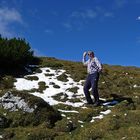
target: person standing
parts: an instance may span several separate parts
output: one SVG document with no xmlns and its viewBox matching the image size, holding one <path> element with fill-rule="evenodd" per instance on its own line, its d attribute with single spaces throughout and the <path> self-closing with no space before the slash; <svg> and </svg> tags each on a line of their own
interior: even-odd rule
<svg viewBox="0 0 140 140">
<path fill-rule="evenodd" d="M 99 106 L 100 104 L 99 98 L 98 87 L 98 82 L 100 73 L 102 70 L 102 66 L 100 62 L 97 57 L 96 58 L 93 51 L 87 51 L 89 52 L 84 52 L 83 55 L 83 61 L 82 61 L 84 66 L 87 66 L 87 73 L 88 73 L 84 86 L 83 91 L 84 89 L 84 93 L 87 101 L 87 104 L 94 104 L 94 106 Z M 92 89 L 92 94 L 94 97 L 94 103 L 93 100 L 91 98 L 89 90 L 91 87 Z M 88 54 L 89 59 L 87 60 L 86 61 L 86 57 Z"/>
</svg>

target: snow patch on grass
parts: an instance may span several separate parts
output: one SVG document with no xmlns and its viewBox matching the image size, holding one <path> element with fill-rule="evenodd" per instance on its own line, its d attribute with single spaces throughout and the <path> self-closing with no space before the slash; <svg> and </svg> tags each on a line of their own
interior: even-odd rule
<svg viewBox="0 0 140 140">
<path fill-rule="evenodd" d="M 58 109 L 58 111 L 68 113 L 80 113 L 78 111 L 72 110 L 64 110 Z"/>
<path fill-rule="evenodd" d="M 112 112 L 110 111 L 112 110 L 108 110 L 104 111 L 101 111 L 99 116 L 92 117 L 92 120 L 90 121 L 91 123 L 95 121 L 95 119 L 103 119 L 104 117 L 104 115 L 106 115 Z"/>
<path fill-rule="evenodd" d="M 23 78 L 19 78 L 15 79 L 17 80 L 14 84 L 16 89 L 19 90 L 25 90 L 38 89 L 39 87 L 38 83 L 41 81 L 45 82 L 46 86 L 49 86 L 42 92 L 44 93 L 36 92 L 29 92 L 32 94 L 36 96 L 40 97 L 50 104 L 51 105 L 56 105 L 60 103 L 67 105 L 70 105 L 74 107 L 79 107 L 83 105 L 84 103 L 82 101 L 77 103 L 74 103 L 69 101 L 63 102 L 55 100 L 52 96 L 56 95 L 61 92 L 66 94 L 68 99 L 74 99 L 73 95 L 78 96 L 80 96 L 82 99 L 84 96 L 83 91 L 82 80 L 78 82 L 76 82 L 71 78 L 69 74 L 67 74 L 68 78 L 67 77 L 68 81 L 66 82 L 64 82 L 57 79 L 57 77 L 67 71 L 61 69 L 59 70 L 54 70 L 50 68 L 46 67 L 45 68 L 41 68 L 42 72 L 43 73 L 38 73 L 30 75 L 26 75 L 29 76 L 36 76 L 40 79 L 37 81 L 31 81 Z M 74 87 L 78 87 L 77 93 L 74 93 L 67 90 L 68 88 L 72 88 Z M 54 88 L 52 84 L 49 83 L 54 83 L 58 85 L 61 88 Z M 53 74 L 53 76 L 45 76 L 45 74 Z"/>
</svg>

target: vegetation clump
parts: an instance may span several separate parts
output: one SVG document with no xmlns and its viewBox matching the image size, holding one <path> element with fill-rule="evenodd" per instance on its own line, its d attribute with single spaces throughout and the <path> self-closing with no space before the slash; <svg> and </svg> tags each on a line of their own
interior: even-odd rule
<svg viewBox="0 0 140 140">
<path fill-rule="evenodd" d="M 38 90 L 39 92 L 43 92 L 48 86 L 45 85 L 47 84 L 43 81 L 39 81 L 41 82 L 38 82 L 39 87 Z"/>
<path fill-rule="evenodd" d="M 58 88 L 59 90 L 60 86 L 55 84 L 56 85 L 53 85 L 54 88 Z"/>
<path fill-rule="evenodd" d="M 32 108 L 34 108 L 34 110 L 33 112 L 29 112 L 17 111 L 9 112 L 9 111 L 5 109 L 5 111 L 1 106 L 0 109 L 0 114 L 4 114 L 2 113 L 5 112 L 6 116 L 5 118 L 2 117 L 4 122 L 2 123 L 6 123 L 6 124 L 2 126 L 7 126 L 7 120 L 10 120 L 10 124 L 8 123 L 10 127 L 16 127 L 23 126 L 21 127 L 30 126 L 37 126 L 43 123 L 47 124 L 46 125 L 46 127 L 53 127 L 56 121 L 61 119 L 61 117 L 60 113 L 56 110 L 52 109 L 54 108 L 52 107 L 42 99 L 29 94 L 30 93 L 16 91 L 12 91 L 12 94 L 15 96 L 20 97 L 26 101 L 24 102 L 27 102 L 29 107 Z"/>
<path fill-rule="evenodd" d="M 49 58 L 50 57 L 42 57 L 41 61 L 42 59 L 41 63 L 41 66 L 44 67 L 50 67 L 54 69 L 58 69 L 63 67 L 63 64 L 59 61 L 57 61 L 57 59 L 53 57 Z M 52 64 L 52 62 L 53 62 L 53 63 Z"/>
<path fill-rule="evenodd" d="M 55 98 L 54 99 L 59 101 L 60 100 L 64 102 L 68 100 L 67 99 L 68 95 L 62 92 L 57 94 L 51 97 Z"/>
<path fill-rule="evenodd" d="M 67 78 L 69 77 L 64 73 L 62 74 L 56 78 L 61 81 L 66 82 L 69 80 Z"/>
<path fill-rule="evenodd" d="M 61 140 L 59 139 L 69 140 L 73 139 L 73 140 L 106 139 L 112 139 L 116 140 L 121 139 L 139 139 L 140 135 L 140 127 L 139 129 L 140 121 L 139 122 L 140 114 L 140 75 L 140 69 L 135 67 L 109 66 L 111 65 L 103 64 L 104 69 L 103 72 L 100 76 L 99 85 L 99 91 L 100 95 L 102 103 L 109 103 L 109 105 L 102 105 L 98 107 L 90 107 L 86 106 L 76 107 L 77 103 L 83 101 L 84 104 L 83 96 L 78 97 L 77 93 L 78 87 L 69 88 L 68 90 L 74 93 L 70 98 L 67 94 L 62 92 L 57 94 L 52 97 L 52 98 L 61 103 L 51 106 L 43 100 L 39 98 L 29 94 L 29 91 L 14 91 L 13 94 L 22 97 L 28 104 L 31 107 L 38 106 L 33 113 L 22 112 L 20 109 L 16 112 L 10 112 L 0 107 L 0 116 L 2 121 L 0 130 L 0 135 L 5 139 L 48 139 Z M 41 59 L 39 67 L 50 66 L 54 69 L 58 70 L 60 68 L 65 70 L 66 72 L 61 75 L 57 77 L 60 81 L 67 82 L 68 78 L 67 74 L 70 74 L 72 79 L 77 82 L 85 79 L 87 74 L 86 69 L 81 62 L 73 62 L 61 60 L 54 58 L 50 58 L 39 58 Z M 14 77 L 10 75 L 7 81 L 6 79 L 7 75 L 1 76 L 0 91 L 0 95 L 2 95 L 4 91 L 9 90 L 7 89 L 13 90 Z M 39 89 L 34 89 L 42 92 L 47 88 L 46 83 L 42 81 L 39 84 Z M 52 82 L 48 83 L 53 86 L 57 86 L 57 83 Z M 103 112 L 108 110 L 112 111 L 108 114 L 103 114 Z M 115 101 L 117 104 L 110 104 Z M 51 77 L 52 75 L 46 75 Z M 50 72 L 49 70 L 45 72 Z"/>
<path fill-rule="evenodd" d="M 17 38 L 19 39 L 13 38 L 12 39 L 2 38 L 0 35 L 0 67 L 2 68 L 6 68 L 4 69 L 9 68 L 14 68 L 14 69 L 18 67 L 19 68 L 23 67 L 31 63 L 34 57 L 33 56 L 33 51 L 32 51 L 30 46 L 29 43 L 26 42 L 25 39 L 23 39 Z"/>
<path fill-rule="evenodd" d="M 0 89 L 2 90 L 6 89 L 10 89 L 13 88 L 14 84 L 15 81 L 16 83 L 16 81 L 13 76 L 9 75 L 6 75 L 0 78 Z"/>
<path fill-rule="evenodd" d="M 77 90 L 80 88 L 76 87 L 71 87 L 73 88 L 68 88 L 67 90 L 74 93 L 77 93 Z"/>
<path fill-rule="evenodd" d="M 40 79 L 36 76 L 28 76 L 26 77 L 25 78 L 25 79 L 33 81 L 34 79 L 36 81 Z"/>
<path fill-rule="evenodd" d="M 54 76 L 54 74 L 47 74 L 49 73 L 45 74 L 45 76 Z"/>
</svg>

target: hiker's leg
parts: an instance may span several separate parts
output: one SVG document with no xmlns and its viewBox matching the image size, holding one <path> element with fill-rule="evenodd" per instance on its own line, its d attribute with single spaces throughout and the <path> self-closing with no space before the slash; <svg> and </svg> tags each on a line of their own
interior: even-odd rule
<svg viewBox="0 0 140 140">
<path fill-rule="evenodd" d="M 91 87 L 90 75 L 88 75 L 84 85 L 84 92 L 86 99 L 88 103 L 93 103 L 93 102 L 91 98 L 89 90 Z"/>
<path fill-rule="evenodd" d="M 91 86 L 92 88 L 92 93 L 94 97 L 95 101 L 94 101 L 97 105 L 99 102 L 99 98 L 98 87 L 99 73 L 94 73 L 96 74 L 92 74 Z"/>
</svg>

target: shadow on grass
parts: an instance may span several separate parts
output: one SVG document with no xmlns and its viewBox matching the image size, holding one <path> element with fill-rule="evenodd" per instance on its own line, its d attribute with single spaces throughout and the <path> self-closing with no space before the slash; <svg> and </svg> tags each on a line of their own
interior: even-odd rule
<svg viewBox="0 0 140 140">
<path fill-rule="evenodd" d="M 10 68 L 4 69 L 0 69 L 0 79 L 6 75 L 10 75 L 14 77 L 19 78 L 29 74 L 33 74 L 33 72 L 37 71 L 38 67 L 38 66 L 31 67 L 29 66 L 27 67 L 21 68 L 17 68 L 11 69 L 13 68 L 9 69 Z"/>
<path fill-rule="evenodd" d="M 133 102 L 132 98 L 128 97 L 124 97 L 120 95 L 115 94 L 111 94 L 111 97 L 113 97 L 113 99 L 105 100 L 107 101 L 100 100 L 100 101 L 103 106 L 113 106 L 123 101 L 127 101 L 127 105 L 133 104 L 134 106 L 134 100 Z"/>
<path fill-rule="evenodd" d="M 20 77 L 22 77 L 26 75 L 31 74 L 36 71 L 38 72 L 37 69 L 38 71 L 38 67 L 41 62 L 41 59 L 38 57 L 33 57 L 31 61 L 26 65 L 21 65 L 12 63 L 14 64 L 12 65 L 5 65 L 3 64 L 0 68 L 0 78 L 5 77 L 3 76 L 8 75 L 19 78 Z"/>
</svg>

